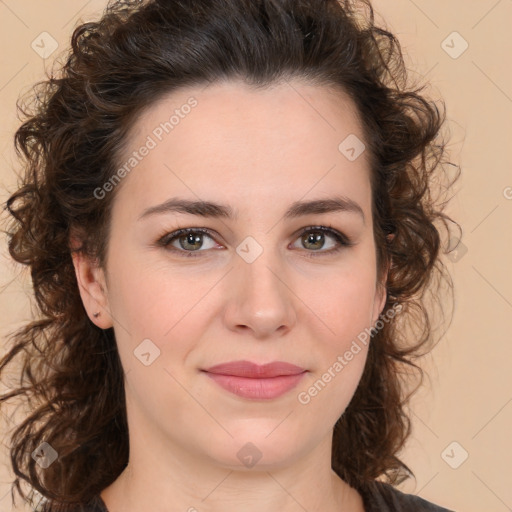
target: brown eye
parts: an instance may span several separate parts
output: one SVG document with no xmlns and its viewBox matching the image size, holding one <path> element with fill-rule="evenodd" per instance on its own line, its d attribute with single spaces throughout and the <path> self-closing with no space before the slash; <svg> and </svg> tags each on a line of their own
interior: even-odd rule
<svg viewBox="0 0 512 512">
<path fill-rule="evenodd" d="M 191 249 L 195 251 L 199 249 L 202 244 L 202 239 L 204 235 L 200 234 L 189 233 L 178 237 L 177 240 L 182 249 L 186 250 Z"/>
<path fill-rule="evenodd" d="M 219 248 L 212 234 L 207 228 L 184 228 L 165 235 L 158 240 L 157 244 L 168 250 L 181 256 L 190 257 L 201 256 L 202 253 L 209 249 Z M 291 246 L 301 249 L 306 253 L 308 257 L 325 256 L 331 255 L 346 247 L 354 245 L 354 243 L 345 235 L 332 228 L 323 226 L 314 226 L 312 227 L 304 228 L 299 235 L 300 247 L 296 246 Z M 210 239 L 210 246 L 205 246 L 205 239 Z"/>
<path fill-rule="evenodd" d="M 313 257 L 323 255 L 329 255 L 337 252 L 343 248 L 354 245 L 349 238 L 336 230 L 323 226 L 305 228 L 299 235 L 301 247 L 311 254 L 307 255 Z M 335 242 L 328 243 L 329 238 Z M 326 246 L 327 243 L 327 250 L 324 250 Z"/>
<path fill-rule="evenodd" d="M 200 256 L 201 249 L 205 250 L 213 248 L 217 245 L 209 231 L 203 228 L 185 228 L 166 235 L 159 240 L 158 244 L 172 252 L 181 253 L 181 255 L 188 257 Z M 208 247 L 204 247 L 205 237 L 211 240 L 212 244 Z"/>
<path fill-rule="evenodd" d="M 326 235 L 324 233 L 316 232 L 310 232 L 302 235 L 302 242 L 304 247 L 308 249 L 317 250 L 324 248 Z"/>
</svg>

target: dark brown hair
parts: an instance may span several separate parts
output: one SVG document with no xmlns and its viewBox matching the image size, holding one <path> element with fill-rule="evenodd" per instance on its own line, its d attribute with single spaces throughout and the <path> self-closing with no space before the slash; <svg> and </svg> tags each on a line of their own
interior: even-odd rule
<svg viewBox="0 0 512 512">
<path fill-rule="evenodd" d="M 16 477 L 12 485 L 27 502 L 31 499 L 20 486 L 20 478 L 49 500 L 53 511 L 71 510 L 71 504 L 84 503 L 115 481 L 127 464 L 129 453 L 123 373 L 112 328 L 103 331 L 89 320 L 79 294 L 69 243 L 73 229 L 81 233 L 81 251 L 105 263 L 111 205 L 116 190 L 99 201 L 93 192 L 112 177 L 119 165 L 118 156 L 138 115 L 164 95 L 185 86 L 238 78 L 257 88 L 295 78 L 344 90 L 358 109 L 371 162 L 372 210 L 379 280 L 388 266 L 386 311 L 398 303 L 403 310 L 373 335 L 364 372 L 353 399 L 334 427 L 332 467 L 341 478 L 357 489 L 377 478 L 397 485 L 413 472 L 397 457 L 412 429 L 405 407 L 414 390 L 408 392 L 408 377 L 424 374 L 413 360 L 437 343 L 431 323 L 434 314 L 426 292 L 438 289 L 443 281 L 454 287 L 441 259 L 440 227 L 452 221 L 443 211 L 445 204 L 432 191 L 448 176 L 444 168 L 446 144 L 440 135 L 445 119 L 434 102 L 420 94 L 425 86 L 410 85 L 399 43 L 390 32 L 376 25 L 370 1 L 302 0 L 165 0 L 143 1 L 112 1 L 99 21 L 80 24 L 72 35 L 71 49 L 57 71 L 34 86 L 31 105 L 17 106 L 26 118 L 15 134 L 15 149 L 25 163 L 19 187 L 7 200 L 9 252 L 14 260 L 29 267 L 40 316 L 11 335 L 12 345 L 0 363 L 0 373 L 18 357 L 22 362 L 18 386 L 0 397 L 0 403 L 18 396 L 26 400 L 31 412 L 16 428 L 11 438 L 11 462 Z M 56 461 L 42 471 L 30 454 L 44 441 L 59 453 Z M 448 191 L 453 182 L 438 189 Z"/>
</svg>

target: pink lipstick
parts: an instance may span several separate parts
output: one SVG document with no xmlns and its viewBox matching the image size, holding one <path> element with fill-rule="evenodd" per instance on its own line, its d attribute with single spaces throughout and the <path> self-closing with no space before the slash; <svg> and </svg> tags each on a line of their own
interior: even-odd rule
<svg viewBox="0 0 512 512">
<path fill-rule="evenodd" d="M 279 361 L 261 365 L 246 361 L 235 361 L 216 365 L 203 371 L 213 380 L 225 390 L 242 397 L 252 399 L 271 399 L 279 397 L 294 388 L 308 371 L 303 368 L 289 363 Z"/>
</svg>

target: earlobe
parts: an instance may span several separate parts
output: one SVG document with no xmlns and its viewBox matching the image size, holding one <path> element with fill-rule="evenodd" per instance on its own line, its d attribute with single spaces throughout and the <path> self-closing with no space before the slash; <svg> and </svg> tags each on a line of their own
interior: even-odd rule
<svg viewBox="0 0 512 512">
<path fill-rule="evenodd" d="M 80 294 L 85 309 L 89 317 L 94 324 L 103 329 L 111 328 L 113 324 L 110 313 L 105 276 L 103 270 L 97 263 L 86 256 L 81 252 L 72 252 L 72 258 Z"/>
</svg>

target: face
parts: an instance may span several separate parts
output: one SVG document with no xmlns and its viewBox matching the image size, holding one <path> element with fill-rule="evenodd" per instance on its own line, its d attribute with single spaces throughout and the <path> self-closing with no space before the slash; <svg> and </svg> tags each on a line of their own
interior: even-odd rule
<svg viewBox="0 0 512 512">
<path fill-rule="evenodd" d="M 131 432 L 142 432 L 170 450 L 184 450 L 190 457 L 228 467 L 243 467 L 243 453 L 262 457 L 258 463 L 263 469 L 293 462 L 325 439 L 353 396 L 366 363 L 367 347 L 356 339 L 377 320 L 386 299 L 376 281 L 376 261 L 371 212 L 370 175 L 366 151 L 354 160 L 340 145 L 348 136 L 364 139 L 353 104 L 341 92 L 295 82 L 257 91 L 237 82 L 183 89 L 154 104 L 137 121 L 119 167 L 133 159 L 120 183 L 101 189 L 114 194 L 106 269 L 94 269 L 87 278 L 84 263 L 76 262 L 84 303 L 92 321 L 104 329 L 113 326 L 126 379 L 127 408 Z M 284 377 L 282 371 L 262 380 L 239 377 L 215 377 L 204 371 L 218 364 L 244 360 L 261 365 L 278 361 L 295 365 L 304 370 L 298 375 Z M 177 200 L 218 205 L 199 205 L 175 206 Z"/>
</svg>

